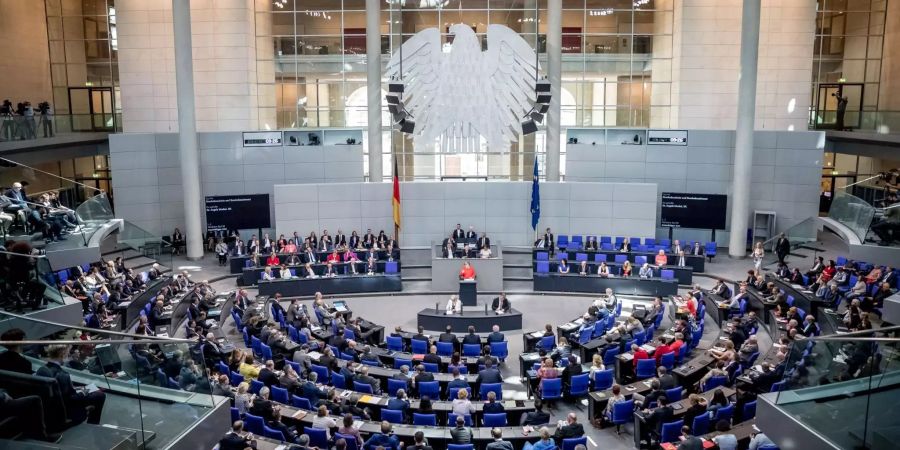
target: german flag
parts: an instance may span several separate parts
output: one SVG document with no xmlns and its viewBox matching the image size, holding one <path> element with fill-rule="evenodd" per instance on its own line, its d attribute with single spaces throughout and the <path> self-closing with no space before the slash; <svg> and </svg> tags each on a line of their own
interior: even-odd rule
<svg viewBox="0 0 900 450">
<path fill-rule="evenodd" d="M 393 189 L 392 204 L 395 232 L 395 236 L 394 238 L 399 240 L 399 236 L 396 236 L 401 228 L 400 191 L 399 177 L 397 160 L 395 155 L 393 170 Z"/>
</svg>

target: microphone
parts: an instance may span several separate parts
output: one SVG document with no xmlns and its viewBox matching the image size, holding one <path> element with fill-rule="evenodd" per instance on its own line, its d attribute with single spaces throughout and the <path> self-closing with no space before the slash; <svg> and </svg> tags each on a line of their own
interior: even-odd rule
<svg viewBox="0 0 900 450">
<path fill-rule="evenodd" d="M 439 302 L 436 302 L 435 307 L 435 311 L 438 312 L 439 310 Z"/>
<path fill-rule="evenodd" d="M 489 314 L 488 313 L 488 305 L 486 304 L 484 304 L 485 315 Z"/>
</svg>

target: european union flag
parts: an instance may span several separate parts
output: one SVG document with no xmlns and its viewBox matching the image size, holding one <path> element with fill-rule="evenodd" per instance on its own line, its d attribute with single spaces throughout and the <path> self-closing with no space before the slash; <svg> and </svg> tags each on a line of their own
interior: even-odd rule
<svg viewBox="0 0 900 450">
<path fill-rule="evenodd" d="M 540 208 L 539 185 L 538 164 L 537 155 L 535 155 L 533 174 L 533 178 L 531 202 L 532 227 L 535 231 L 540 217 Z"/>
</svg>

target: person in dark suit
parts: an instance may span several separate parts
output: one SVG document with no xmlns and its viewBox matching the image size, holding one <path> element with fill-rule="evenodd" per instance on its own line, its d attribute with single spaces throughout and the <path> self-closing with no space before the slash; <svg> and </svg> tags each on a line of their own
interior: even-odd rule
<svg viewBox="0 0 900 450">
<path fill-rule="evenodd" d="M 243 421 L 238 420 L 233 423 L 231 431 L 224 436 L 219 442 L 219 450 L 245 450 L 249 448 L 256 449 L 256 444 L 248 438 L 243 429 L 244 425 Z"/>
<path fill-rule="evenodd" d="M 278 376 L 275 371 L 274 364 L 273 360 L 269 360 L 265 362 L 265 367 L 260 370 L 257 380 L 264 383 L 268 387 L 274 386 L 279 386 Z"/>
<path fill-rule="evenodd" d="M 502 403 L 496 403 L 496 393 L 492 391 L 488 391 L 486 402 L 483 407 L 483 414 L 493 414 L 504 413 L 505 409 Z"/>
<path fill-rule="evenodd" d="M 416 374 L 413 380 L 414 386 L 418 386 L 419 383 L 425 382 L 429 382 L 434 381 L 434 376 L 432 373 L 425 371 L 425 367 L 420 363 L 416 368 Z"/>
<path fill-rule="evenodd" d="M 465 235 L 465 231 L 461 229 L 461 224 L 457 223 L 459 224 L 456 224 L 456 228 L 451 232 L 451 236 L 455 241 L 459 242 L 464 240 L 466 236 Z"/>
<path fill-rule="evenodd" d="M 424 333 L 424 327 L 420 326 L 418 326 L 416 335 L 413 335 L 411 339 L 416 340 L 424 341 L 429 343 L 430 345 L 430 340 Z"/>
<path fill-rule="evenodd" d="M 376 243 L 376 237 L 371 229 L 367 229 L 366 233 L 363 237 L 362 243 L 365 248 L 373 248 Z"/>
<path fill-rule="evenodd" d="M 682 434 L 682 438 L 677 447 L 677 450 L 701 450 L 704 448 L 703 441 L 701 438 L 692 435 L 690 425 L 683 425 L 681 430 Z M 685 421 L 685 424 L 689 423 Z"/>
<path fill-rule="evenodd" d="M 380 395 L 381 393 L 380 382 L 373 377 L 369 375 L 369 367 L 365 365 L 362 365 L 359 370 L 355 380 L 356 382 L 364 384 L 369 384 L 372 388 L 372 390 L 375 395 Z"/>
<path fill-rule="evenodd" d="M 265 422 L 271 422 L 274 416 L 274 405 L 269 399 L 270 391 L 268 387 L 264 387 L 260 389 L 259 393 L 255 398 L 248 412 L 253 415 L 262 417 Z"/>
<path fill-rule="evenodd" d="M 511 302 L 507 298 L 505 292 L 501 292 L 499 296 L 493 299 L 491 308 L 495 313 L 499 314 L 508 313 L 511 309 Z"/>
<path fill-rule="evenodd" d="M 631 252 L 632 250 L 631 244 L 629 239 L 626 238 L 622 243 L 621 247 L 618 249 L 622 252 Z"/>
<path fill-rule="evenodd" d="M 100 424 L 103 406 L 106 400 L 105 395 L 102 391 L 98 390 L 91 392 L 83 391 L 76 389 L 68 372 L 63 369 L 63 361 L 69 353 L 69 345 L 51 345 L 48 350 L 48 362 L 37 370 L 36 375 L 56 379 L 65 408 L 67 417 L 75 424 L 82 422 L 86 419 L 89 424 Z"/>
<path fill-rule="evenodd" d="M 468 328 L 468 333 L 464 337 L 461 344 L 476 344 L 480 345 L 481 341 L 479 336 L 475 334 L 475 327 L 470 325 Z"/>
<path fill-rule="evenodd" d="M 316 386 L 317 378 L 317 372 L 309 372 L 308 377 L 308 381 L 301 386 L 301 395 L 309 400 L 314 407 L 318 403 L 320 399 L 327 396 L 327 392 L 321 389 Z"/>
<path fill-rule="evenodd" d="M 465 235 L 465 238 L 467 242 L 474 242 L 478 237 L 478 235 L 473 226 L 470 225 L 468 230 Z"/>
<path fill-rule="evenodd" d="M 547 249 L 552 252 L 554 248 L 555 243 L 554 236 L 549 227 L 547 227 L 545 232 L 535 243 L 535 247 Z"/>
<path fill-rule="evenodd" d="M 392 410 L 402 411 L 404 418 L 408 416 L 410 407 L 410 403 L 407 397 L 406 393 L 404 389 L 398 389 L 395 396 L 389 399 L 386 408 Z"/>
<path fill-rule="evenodd" d="M 780 263 L 785 263 L 786 256 L 789 254 L 791 245 L 789 240 L 786 237 L 784 233 L 781 233 L 777 242 L 776 241 L 775 250 L 776 254 Z"/>
<path fill-rule="evenodd" d="M 487 237 L 485 232 L 482 232 L 481 237 L 477 239 L 476 245 L 477 243 L 477 248 L 479 251 L 486 248 L 486 249 L 490 250 L 491 248 L 491 243 L 489 238 Z"/>
<path fill-rule="evenodd" d="M 584 435 L 584 430 L 582 425 L 577 422 L 577 417 L 575 413 L 569 413 L 565 422 L 559 421 L 554 437 L 558 442 L 561 445 L 563 439 L 580 437 Z"/>
<path fill-rule="evenodd" d="M 448 342 L 453 343 L 455 349 L 459 349 L 459 342 L 455 334 L 452 333 L 452 327 L 448 324 L 445 332 L 439 335 L 438 342 Z"/>
<path fill-rule="evenodd" d="M 31 363 L 26 358 L 21 355 L 20 346 L 6 345 L 6 351 L 0 354 L 0 370 L 3 370 L 31 375 L 33 372 Z M 17 327 L 6 331 L 0 336 L 0 340 L 5 341 L 23 341 L 25 338 L 25 332 Z"/>
<path fill-rule="evenodd" d="M 563 391 L 566 392 L 568 391 L 571 385 L 571 380 L 573 376 L 582 374 L 583 370 L 582 365 L 578 363 L 577 357 L 574 355 L 569 355 L 568 360 L 568 364 L 563 370 L 560 378 L 562 379 Z"/>
<path fill-rule="evenodd" d="M 478 375 L 476 379 L 476 383 L 480 385 L 483 384 L 502 383 L 502 376 L 499 370 L 494 367 L 493 359 L 486 359 L 485 362 L 485 368 L 479 371 Z"/>
<path fill-rule="evenodd" d="M 500 332 L 500 329 L 498 325 L 493 325 L 491 333 L 487 337 L 487 343 L 498 342 L 504 342 L 505 338 L 504 334 Z"/>
<path fill-rule="evenodd" d="M 535 426 L 549 424 L 550 416 L 548 413 L 544 412 L 541 400 L 538 397 L 534 402 L 535 411 L 534 411 L 523 414 L 520 425 L 525 426 Z"/>
<path fill-rule="evenodd" d="M 437 355 L 437 347 L 433 345 L 429 349 L 429 353 L 423 356 L 423 362 L 428 363 L 441 364 L 441 357 Z"/>
<path fill-rule="evenodd" d="M 667 397 L 664 395 L 660 395 L 657 399 L 658 407 L 651 412 L 647 409 L 644 409 L 645 419 L 648 426 L 652 428 L 657 437 L 660 435 L 663 423 L 671 422 L 675 411 L 669 406 Z"/>
</svg>

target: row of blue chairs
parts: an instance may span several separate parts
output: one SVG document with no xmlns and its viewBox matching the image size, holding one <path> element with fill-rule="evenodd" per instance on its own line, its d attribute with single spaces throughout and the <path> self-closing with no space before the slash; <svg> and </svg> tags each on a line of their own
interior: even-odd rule
<svg viewBox="0 0 900 450">
<path fill-rule="evenodd" d="M 389 274 L 395 274 L 399 273 L 399 266 L 397 261 L 386 261 L 385 266 L 384 273 Z M 342 264 L 335 267 L 335 271 L 339 274 L 347 275 L 351 273 L 350 269 Z M 297 277 L 297 268 L 288 268 L 289 271 L 292 277 Z M 264 276 L 264 272 L 261 271 L 259 277 L 261 281 Z M 273 275 L 275 275 L 275 271 L 279 268 L 273 268 Z M 246 262 L 252 265 L 251 260 Z"/>
<path fill-rule="evenodd" d="M 732 422 L 734 418 L 734 403 L 725 407 L 696 416 L 691 425 L 691 433 L 697 436 L 704 435 L 711 431 L 711 424 L 724 420 Z M 635 408 L 634 399 L 615 404 L 606 418 L 615 425 L 618 433 L 621 426 L 632 421 Z M 684 424 L 683 420 L 663 423 L 660 436 L 660 442 L 678 442 L 681 434 L 681 429 Z M 745 421 L 755 418 L 757 404 L 755 400 L 744 404 L 741 419 Z M 669 391 L 680 390 L 681 388 L 667 389 L 667 398 L 672 399 L 669 395 Z M 680 400 L 681 396 L 677 395 L 673 401 Z"/>
<path fill-rule="evenodd" d="M 508 357 L 508 344 L 506 341 L 489 343 L 492 355 L 503 361 Z M 386 336 L 387 349 L 391 351 L 404 352 L 405 348 L 402 337 L 396 337 Z M 449 342 L 435 342 L 438 356 L 451 357 L 455 351 L 454 344 Z M 476 357 L 480 356 L 482 348 L 481 344 L 463 344 L 462 349 L 462 356 L 467 357 Z M 410 351 L 414 354 L 427 354 L 429 350 L 427 341 L 411 339 Z"/>
</svg>

